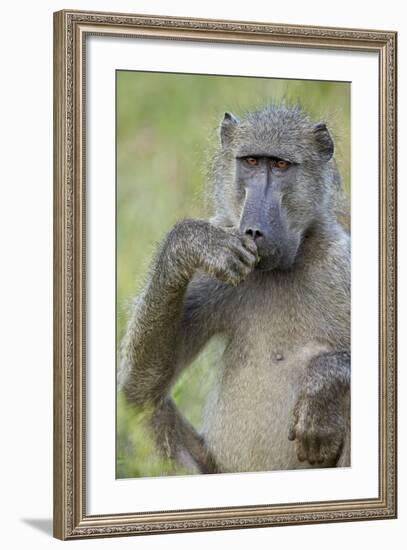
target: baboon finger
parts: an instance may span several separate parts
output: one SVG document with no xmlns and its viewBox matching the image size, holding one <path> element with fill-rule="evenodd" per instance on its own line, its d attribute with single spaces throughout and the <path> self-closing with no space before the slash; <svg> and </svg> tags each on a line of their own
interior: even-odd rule
<svg viewBox="0 0 407 550">
<path fill-rule="evenodd" d="M 237 269 L 228 269 L 227 272 L 228 276 L 228 280 L 233 286 L 237 286 L 244 280 L 245 276 Z"/>
<path fill-rule="evenodd" d="M 229 261 L 220 267 L 217 268 L 215 272 L 215 276 L 222 281 L 235 287 L 243 281 L 250 271 L 250 268 L 241 262 L 237 260 L 233 260 L 229 259 Z"/>
<path fill-rule="evenodd" d="M 289 429 L 288 434 L 288 438 L 290 441 L 294 441 L 296 439 L 296 435 L 295 426 L 291 426 Z"/>
<path fill-rule="evenodd" d="M 342 445 L 340 441 L 336 441 L 332 440 L 321 441 L 320 451 L 319 455 L 321 460 L 328 465 L 335 465 L 339 457 Z"/>
<path fill-rule="evenodd" d="M 241 241 L 244 247 L 251 252 L 256 255 L 257 258 L 258 254 L 258 251 L 257 246 L 252 238 L 245 235 L 245 236 L 242 237 Z"/>
<path fill-rule="evenodd" d="M 248 265 L 240 261 L 241 262 L 237 262 L 235 266 L 234 265 L 232 271 L 240 276 L 241 280 L 245 280 L 252 271 L 253 269 L 253 265 Z"/>
<path fill-rule="evenodd" d="M 309 445 L 309 449 L 308 460 L 311 465 L 315 464 L 320 462 L 320 445 L 321 443 L 319 438 L 315 436 L 311 436 L 310 438 Z"/>
<path fill-rule="evenodd" d="M 321 464 L 323 464 L 324 460 L 324 458 L 322 454 L 321 453 L 321 439 L 322 438 L 318 437 L 316 439 L 316 450 L 315 455 L 316 463 L 320 465 Z"/>
<path fill-rule="evenodd" d="M 299 417 L 299 408 L 298 403 L 297 403 L 294 408 L 292 415 L 292 419 L 291 423 L 289 427 L 288 435 L 288 439 L 293 442 L 296 438 L 296 427 L 298 423 Z"/>
<path fill-rule="evenodd" d="M 304 439 L 297 439 L 296 442 L 297 457 L 300 462 L 304 462 L 308 458 L 309 452 L 309 444 L 307 439 L 303 438 Z"/>
<path fill-rule="evenodd" d="M 257 259 L 257 254 L 250 252 L 241 246 L 237 246 L 239 247 L 234 247 L 234 250 L 238 256 L 239 259 L 246 265 L 252 268 L 255 264 Z"/>
</svg>

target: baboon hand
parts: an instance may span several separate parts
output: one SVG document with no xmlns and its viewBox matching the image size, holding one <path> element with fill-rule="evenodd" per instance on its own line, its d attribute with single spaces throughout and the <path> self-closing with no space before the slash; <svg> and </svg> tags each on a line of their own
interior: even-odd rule
<svg viewBox="0 0 407 550">
<path fill-rule="evenodd" d="M 190 280 L 196 270 L 201 270 L 216 279 L 236 287 L 253 269 L 259 259 L 256 245 L 253 238 L 239 233 L 235 230 L 218 227 L 204 220 L 186 219 L 176 224 L 168 235 L 158 259 L 157 270 L 165 271 L 177 281 L 180 277 L 184 281 Z"/>
<path fill-rule="evenodd" d="M 258 260 L 258 256 L 256 244 L 251 237 L 240 235 L 239 233 L 226 230 L 211 225 L 208 229 L 208 236 L 207 241 L 200 251 L 199 256 L 199 267 L 208 274 L 225 283 L 236 286 L 243 281 L 254 268 Z"/>
<path fill-rule="evenodd" d="M 289 440 L 295 441 L 297 455 L 299 462 L 307 461 L 312 465 L 317 464 L 327 467 L 334 467 L 339 459 L 344 441 L 346 425 L 341 406 L 340 400 L 328 400 L 321 395 L 307 395 L 303 393 L 299 398 L 294 408 L 292 421 L 288 436 Z"/>
</svg>

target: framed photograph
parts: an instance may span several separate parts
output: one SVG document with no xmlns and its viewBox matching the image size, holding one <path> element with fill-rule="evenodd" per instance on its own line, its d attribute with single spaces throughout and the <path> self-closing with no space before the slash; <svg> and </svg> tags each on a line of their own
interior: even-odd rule
<svg viewBox="0 0 407 550">
<path fill-rule="evenodd" d="M 397 513 L 396 456 L 396 32 L 387 31 L 314 27 L 73 11 L 54 14 L 54 536 L 64 539 L 395 518 Z"/>
</svg>

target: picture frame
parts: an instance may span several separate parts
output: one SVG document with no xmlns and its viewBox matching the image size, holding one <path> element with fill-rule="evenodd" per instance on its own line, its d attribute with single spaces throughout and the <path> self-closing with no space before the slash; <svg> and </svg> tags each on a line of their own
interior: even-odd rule
<svg viewBox="0 0 407 550">
<path fill-rule="evenodd" d="M 397 89 L 396 82 L 397 34 L 391 31 L 315 27 L 277 24 L 63 10 L 54 14 L 54 536 L 63 539 L 196 531 L 395 518 L 397 514 L 397 432 L 396 257 L 396 189 Z M 96 212 L 92 193 L 87 193 L 89 149 L 87 87 L 95 84 L 88 80 L 90 70 L 87 50 L 91 37 L 108 37 L 112 41 L 149 41 L 162 44 L 176 44 L 180 50 L 190 43 L 217 46 L 235 46 L 246 50 L 251 48 L 286 49 L 291 52 L 336 52 L 371 55 L 377 70 L 378 119 L 377 148 L 377 193 L 374 199 L 378 209 L 369 210 L 377 225 L 377 234 L 370 239 L 378 247 L 377 270 L 378 289 L 375 298 L 377 305 L 377 370 L 375 395 L 378 417 L 375 433 L 377 438 L 376 475 L 377 484 L 375 496 L 305 501 L 300 497 L 275 503 L 251 500 L 250 504 L 219 506 L 215 501 L 194 507 L 182 506 L 116 510 L 105 513 L 90 512 L 89 481 L 92 476 L 88 397 L 95 378 L 87 371 L 89 334 L 88 297 L 92 290 L 88 271 L 91 254 L 88 231 L 89 211 Z M 145 478 L 139 492 L 150 491 L 146 485 L 154 481 Z M 108 367 L 115 377 L 114 361 Z M 112 136 L 110 147 L 116 147 Z M 110 448 L 114 454 L 114 440 Z"/>
</svg>

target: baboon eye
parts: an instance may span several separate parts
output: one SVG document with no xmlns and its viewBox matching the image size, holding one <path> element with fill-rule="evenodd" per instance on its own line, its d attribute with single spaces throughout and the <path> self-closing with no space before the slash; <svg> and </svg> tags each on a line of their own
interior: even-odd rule
<svg viewBox="0 0 407 550">
<path fill-rule="evenodd" d="M 289 166 L 289 162 L 281 159 L 275 161 L 274 166 L 278 168 L 280 170 L 286 170 Z"/>
<path fill-rule="evenodd" d="M 246 157 L 245 160 L 248 165 L 252 166 L 256 166 L 258 163 L 258 159 L 254 157 Z"/>
</svg>

